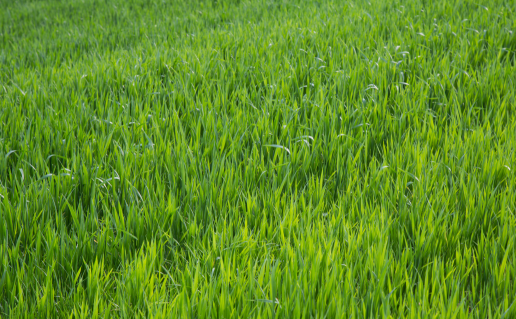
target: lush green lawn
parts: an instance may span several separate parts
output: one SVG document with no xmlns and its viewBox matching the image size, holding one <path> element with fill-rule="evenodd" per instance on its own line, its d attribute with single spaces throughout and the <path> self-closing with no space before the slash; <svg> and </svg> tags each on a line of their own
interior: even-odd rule
<svg viewBox="0 0 516 319">
<path fill-rule="evenodd" d="M 196 318 L 516 318 L 516 2 L 511 0 L 333 1 L 274 1 L 78 0 L 0 1 L 0 317 L 53 318 Z"/>
</svg>

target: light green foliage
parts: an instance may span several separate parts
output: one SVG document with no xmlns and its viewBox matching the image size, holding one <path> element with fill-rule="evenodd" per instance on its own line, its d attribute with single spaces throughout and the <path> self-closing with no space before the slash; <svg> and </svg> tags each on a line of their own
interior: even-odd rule
<svg viewBox="0 0 516 319">
<path fill-rule="evenodd" d="M 508 0 L 332 1 L 254 1 L 82 0 L 0 1 L 0 316 L 17 318 L 516 318 L 516 82 L 516 2 Z"/>
</svg>

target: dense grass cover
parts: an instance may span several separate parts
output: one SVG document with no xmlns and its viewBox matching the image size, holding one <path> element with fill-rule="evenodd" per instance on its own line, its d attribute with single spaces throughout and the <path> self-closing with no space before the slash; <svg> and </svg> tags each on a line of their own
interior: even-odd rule
<svg viewBox="0 0 516 319">
<path fill-rule="evenodd" d="M 83 0 L 1 1 L 0 6 L 0 311 L 1 317 L 109 318 L 516 318 L 516 100 L 516 1 L 430 1 L 248 1 Z"/>
</svg>

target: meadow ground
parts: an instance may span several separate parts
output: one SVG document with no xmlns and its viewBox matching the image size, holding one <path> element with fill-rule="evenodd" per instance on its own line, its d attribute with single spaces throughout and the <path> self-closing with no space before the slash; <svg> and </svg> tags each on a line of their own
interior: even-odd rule
<svg viewBox="0 0 516 319">
<path fill-rule="evenodd" d="M 516 67 L 516 2 L 509 0 L 329 1 L 215 0 L 211 1 L 119 0 L 0 1 L 0 317 L 18 318 L 516 318 Z"/>
</svg>

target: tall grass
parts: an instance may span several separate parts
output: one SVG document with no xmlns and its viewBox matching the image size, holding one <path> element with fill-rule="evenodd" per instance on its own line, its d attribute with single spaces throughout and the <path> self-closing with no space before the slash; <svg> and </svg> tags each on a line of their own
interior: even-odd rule
<svg viewBox="0 0 516 319">
<path fill-rule="evenodd" d="M 516 318 L 516 114 L 516 3 L 508 0 L 450 1 L 267 1 L 49 0 L 45 1 L 0 1 L 0 316 L 15 318 L 458 318 Z"/>
</svg>

